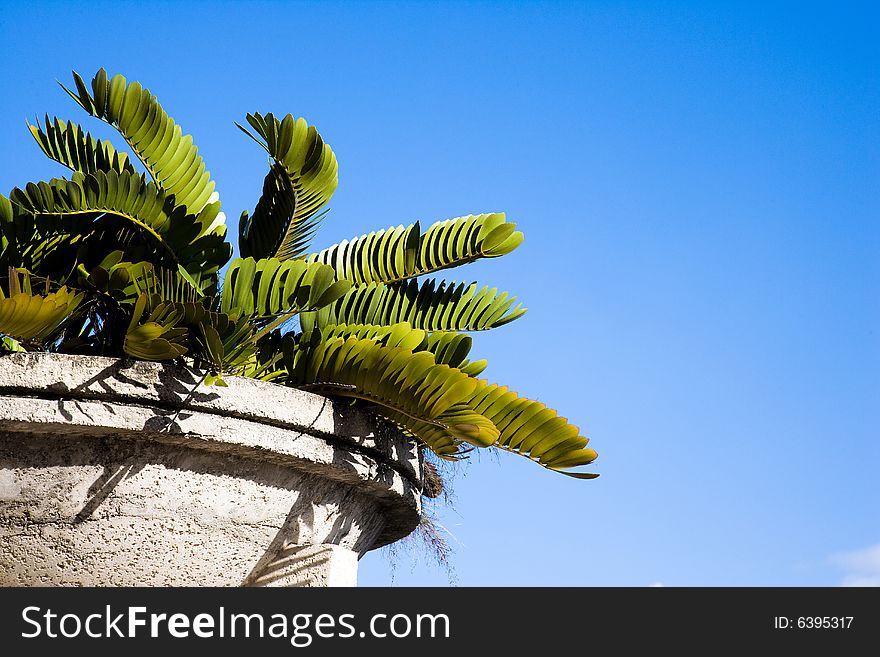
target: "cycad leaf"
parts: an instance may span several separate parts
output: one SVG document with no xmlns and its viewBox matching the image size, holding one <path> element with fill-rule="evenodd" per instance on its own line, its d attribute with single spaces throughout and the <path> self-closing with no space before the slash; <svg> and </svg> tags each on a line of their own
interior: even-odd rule
<svg viewBox="0 0 880 657">
<path fill-rule="evenodd" d="M 540 402 L 523 398 L 507 388 L 481 381 L 475 393 L 465 400 L 467 406 L 492 421 L 501 433 L 495 447 L 520 454 L 538 462 L 548 468 L 579 478 L 591 478 L 598 475 L 587 473 L 582 474 L 563 472 L 567 469 L 591 463 L 598 456 L 594 450 L 586 448 L 589 440 L 579 434 L 579 429 Z"/>
<path fill-rule="evenodd" d="M 8 337 L 3 337 L 0 340 L 0 353 L 7 353 L 26 352 L 27 350 L 15 339 Z"/>
<path fill-rule="evenodd" d="M 258 113 L 247 114 L 247 121 L 260 136 L 256 136 L 240 125 L 235 124 L 258 142 L 272 158 L 273 164 L 264 182 L 263 194 L 252 216 L 243 213 L 239 226 L 239 244 L 242 255 L 257 258 L 274 257 L 284 260 L 299 257 L 304 254 L 320 220 L 318 213 L 331 197 L 338 184 L 338 165 L 332 150 L 323 140 L 314 127 L 308 125 L 303 118 L 295 119 L 289 114 L 280 120 L 270 113 L 264 116 Z"/>
<path fill-rule="evenodd" d="M 48 182 L 30 183 L 23 189 L 17 188 L 12 191 L 10 200 L 24 211 L 37 217 L 48 216 L 55 220 L 66 217 L 80 217 L 85 222 L 80 232 L 85 233 L 92 229 L 94 220 L 102 215 L 116 216 L 150 237 L 161 247 L 161 261 L 165 264 L 183 265 L 188 271 L 202 275 L 207 279 L 229 258 L 229 247 L 218 234 L 203 234 L 201 218 L 186 213 L 183 207 L 177 206 L 152 182 L 148 183 L 139 175 L 127 172 L 119 173 L 111 171 L 85 174 L 76 171 L 70 180 L 54 179 Z"/>
<path fill-rule="evenodd" d="M 25 252 L 30 244 L 43 241 L 35 239 L 37 231 L 33 216 L 24 212 L 0 193 L 0 272 L 4 272 L 10 267 L 18 267 L 34 271 L 32 264 L 26 257 Z"/>
<path fill-rule="evenodd" d="M 351 240 L 347 240 L 309 256 L 310 260 L 322 262 L 333 266 L 339 278 L 344 278 L 358 285 L 374 282 L 392 283 L 472 262 L 478 259 L 497 257 L 510 253 L 522 242 L 523 234 L 514 230 L 517 225 L 506 221 L 504 213 L 467 216 L 434 223 L 422 234 L 418 222 L 406 227 L 400 226 L 367 234 Z"/>
<path fill-rule="evenodd" d="M 488 447 L 494 444 L 499 438 L 499 431 L 492 421 L 475 411 L 465 404 L 460 403 L 453 406 L 437 419 L 448 426 L 450 435 L 457 439 L 477 447 Z"/>
<path fill-rule="evenodd" d="M 249 317 L 268 318 L 322 307 L 337 300 L 348 291 L 350 284 L 346 281 L 336 281 L 331 268 L 326 265 L 295 260 L 282 261 L 275 258 L 256 259 L 248 257 L 234 260 L 226 273 L 219 308 L 221 312 L 237 311 Z"/>
<path fill-rule="evenodd" d="M 527 311 L 519 305 L 512 307 L 516 299 L 487 286 L 478 290 L 476 284 L 436 283 L 432 278 L 421 282 L 416 280 L 398 284 L 387 285 L 375 283 L 353 288 L 341 299 L 318 311 L 318 323 L 322 325 L 339 324 L 368 324 L 389 325 L 406 321 L 416 328 L 430 331 L 480 331 L 497 327 L 514 320 Z"/>
<path fill-rule="evenodd" d="M 64 320 L 71 316 L 83 299 L 84 295 L 70 290 L 65 286 L 56 291 L 42 295 L 32 293 L 27 274 L 23 274 L 23 281 L 19 281 L 19 273 L 14 270 L 10 270 L 6 295 L 0 285 L 0 333 L 20 341 L 26 342 L 43 340 L 54 334 Z"/>
<path fill-rule="evenodd" d="M 108 268 L 108 283 L 120 294 L 115 295 L 118 300 L 124 300 L 130 296 L 145 293 L 152 299 L 180 304 L 198 304 L 202 296 L 199 291 L 198 286 L 193 284 L 177 270 L 158 267 L 148 262 L 131 263 L 121 262 Z"/>
<path fill-rule="evenodd" d="M 130 324 L 124 339 L 123 348 L 126 353 L 137 358 L 156 361 L 172 359 L 187 354 L 188 327 L 197 324 L 205 314 L 204 308 L 199 304 L 162 301 L 159 295 L 151 295 L 143 291 L 138 297 L 133 310 Z"/>
<path fill-rule="evenodd" d="M 318 328 L 310 321 L 302 321 L 305 318 L 314 317 L 314 312 L 301 315 L 301 326 L 303 330 L 303 339 L 315 343 L 326 341 L 337 337 L 348 338 L 368 339 L 390 347 L 400 347 L 414 351 L 426 350 L 428 333 L 418 329 L 414 329 L 406 322 L 401 323 L 390 326 L 370 325 L 331 325 Z"/>
<path fill-rule="evenodd" d="M 282 360 L 282 343 L 284 337 L 279 329 L 261 333 L 263 334 L 255 339 L 256 349 L 254 357 L 240 367 L 238 372 L 243 376 L 268 381 L 284 378 L 286 374 Z"/>
<path fill-rule="evenodd" d="M 200 345 L 200 359 L 206 363 L 217 373 L 242 373 L 253 369 L 259 365 L 257 355 L 259 335 L 247 316 L 234 311 L 229 313 L 219 312 L 207 312 L 199 323 L 196 335 Z"/>
<path fill-rule="evenodd" d="M 125 352 L 129 355 L 144 360 L 158 361 L 172 359 L 184 355 L 187 351 L 186 347 L 181 343 L 181 338 L 186 336 L 186 330 L 173 328 L 156 322 L 147 322 L 131 329 L 126 334 L 123 347 Z"/>
<path fill-rule="evenodd" d="M 465 404 L 456 404 L 438 418 L 438 424 L 429 424 L 410 420 L 392 411 L 386 415 L 414 434 L 436 454 L 444 458 L 460 458 L 468 449 L 462 448 L 462 444 L 483 448 L 491 446 L 497 441 L 499 434 L 497 427 L 486 417 L 475 412 Z"/>
<path fill-rule="evenodd" d="M 468 363 L 467 358 L 471 348 L 473 340 L 470 336 L 455 332 L 435 331 L 427 335 L 425 348 L 435 354 L 435 359 L 438 363 L 442 363 L 460 369 Z"/>
<path fill-rule="evenodd" d="M 466 334 L 439 331 L 431 332 L 413 328 L 407 321 L 388 326 L 359 324 L 321 325 L 317 324 L 317 312 L 307 312 L 300 315 L 300 326 L 303 335 L 302 340 L 315 343 L 337 337 L 355 337 L 361 339 L 370 339 L 387 346 L 401 347 L 414 351 L 428 351 L 434 355 L 435 362 L 459 369 L 470 376 L 475 376 L 481 372 L 487 364 L 485 360 L 472 362 L 466 359 L 472 345 L 472 338 Z"/>
<path fill-rule="evenodd" d="M 127 172 L 133 174 L 137 173 L 125 153 L 117 152 L 110 143 L 95 139 L 78 125 L 55 118 L 52 122 L 47 115 L 45 119 L 45 127 L 28 125 L 30 131 L 41 148 L 47 156 L 74 171 L 85 173 L 104 172 L 113 170 L 118 173 Z"/>
<path fill-rule="evenodd" d="M 479 445 L 493 444 L 499 434 L 492 423 L 472 409 L 466 408 L 460 404 L 473 393 L 479 382 L 454 368 L 436 363 L 429 351 L 414 352 L 403 347 L 388 346 L 371 339 L 335 337 L 318 343 L 285 350 L 285 364 L 291 378 L 290 384 L 333 395 L 365 399 L 377 405 L 377 410 L 421 438 L 438 453 L 449 455 L 458 453 L 461 441 Z"/>
<path fill-rule="evenodd" d="M 183 136 L 181 127 L 168 116 L 154 96 L 137 82 L 128 83 L 122 75 L 115 75 L 110 79 L 102 67 L 92 81 L 90 94 L 79 73 L 73 72 L 77 92 L 64 88 L 88 113 L 105 121 L 117 129 L 141 161 L 155 182 L 176 205 L 184 208 L 187 214 L 205 217 L 204 232 L 225 233 L 219 202 L 214 199 L 214 183 L 189 135 Z"/>
</svg>

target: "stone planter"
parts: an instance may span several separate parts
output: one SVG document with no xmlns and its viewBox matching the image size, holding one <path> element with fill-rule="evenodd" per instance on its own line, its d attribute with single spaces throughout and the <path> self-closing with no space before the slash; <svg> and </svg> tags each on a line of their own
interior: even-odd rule
<svg viewBox="0 0 880 657">
<path fill-rule="evenodd" d="M 422 469 L 417 451 L 397 429 L 361 410 L 309 393 L 250 379 L 229 377 L 227 388 L 201 386 L 190 394 L 201 375 L 175 365 L 64 355 L 25 353 L 0 356 L 0 585 L 189 586 L 355 586 L 358 557 L 371 550 L 406 536 L 418 525 Z"/>
</svg>

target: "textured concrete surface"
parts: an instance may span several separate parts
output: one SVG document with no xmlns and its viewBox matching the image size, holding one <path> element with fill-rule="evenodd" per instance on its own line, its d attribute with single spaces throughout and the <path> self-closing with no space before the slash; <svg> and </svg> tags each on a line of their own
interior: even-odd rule
<svg viewBox="0 0 880 657">
<path fill-rule="evenodd" d="M 403 434 L 365 412 L 316 395 L 263 382 L 230 377 L 228 388 L 201 388 L 190 394 L 200 374 L 175 366 L 101 358 L 14 353 L 0 358 L 0 585 L 354 585 L 358 555 L 407 535 L 418 523 L 421 468 L 417 452 Z"/>
<path fill-rule="evenodd" d="M 350 587 L 356 585 L 357 577 L 358 553 L 352 550 L 332 544 L 320 545 L 287 545 L 277 552 L 272 562 L 262 569 L 260 575 L 249 582 L 249 586 L 262 587 Z"/>
</svg>

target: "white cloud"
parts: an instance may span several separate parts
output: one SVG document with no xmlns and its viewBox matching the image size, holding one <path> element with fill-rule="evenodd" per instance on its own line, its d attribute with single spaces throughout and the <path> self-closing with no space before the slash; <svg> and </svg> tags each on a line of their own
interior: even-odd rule
<svg viewBox="0 0 880 657">
<path fill-rule="evenodd" d="M 880 543 L 863 549 L 836 554 L 831 557 L 831 562 L 846 573 L 841 582 L 840 586 L 855 587 L 880 587 Z"/>
<path fill-rule="evenodd" d="M 658 582 L 655 582 L 649 585 L 649 587 L 663 587 L 665 586 L 663 582 Z"/>
</svg>

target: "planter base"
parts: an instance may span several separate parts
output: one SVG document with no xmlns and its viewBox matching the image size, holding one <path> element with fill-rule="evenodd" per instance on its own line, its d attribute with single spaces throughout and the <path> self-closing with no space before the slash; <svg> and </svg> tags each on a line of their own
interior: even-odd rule
<svg viewBox="0 0 880 657">
<path fill-rule="evenodd" d="M 354 586 L 359 555 L 407 535 L 418 524 L 420 461 L 404 436 L 353 408 L 337 408 L 325 398 L 257 381 L 230 378 L 230 386 L 184 400 L 192 386 L 178 385 L 171 399 L 168 381 L 193 379 L 191 371 L 149 363 L 127 364 L 110 359 L 19 354 L 0 358 L 0 585 L 175 586 Z M 56 379 L 60 365 L 65 380 Z M 315 426 L 334 429 L 325 433 Z"/>
</svg>

